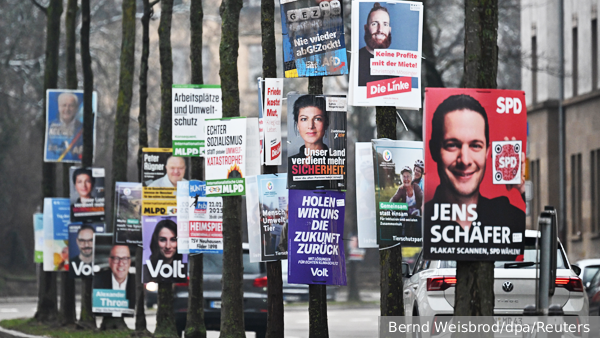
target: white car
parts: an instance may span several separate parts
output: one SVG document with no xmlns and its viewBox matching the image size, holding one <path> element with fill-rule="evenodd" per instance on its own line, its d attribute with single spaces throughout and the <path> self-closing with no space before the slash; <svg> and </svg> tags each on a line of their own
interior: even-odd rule
<svg viewBox="0 0 600 338">
<path fill-rule="evenodd" d="M 454 310 L 456 275 L 456 261 L 428 261 L 423 259 L 421 253 L 413 269 L 413 273 L 404 280 L 404 303 L 406 316 L 426 316 L 453 315 Z M 523 257 L 519 257 L 516 262 L 495 261 L 494 282 L 495 304 L 494 314 L 500 316 L 521 316 L 526 305 L 535 304 L 536 253 L 535 246 L 535 238 L 537 231 L 527 230 L 525 238 L 525 248 Z M 557 257 L 557 267 L 556 286 L 554 295 L 550 300 L 550 304 L 560 304 L 566 316 L 588 316 L 588 302 L 581 279 L 571 268 L 560 242 Z"/>
</svg>

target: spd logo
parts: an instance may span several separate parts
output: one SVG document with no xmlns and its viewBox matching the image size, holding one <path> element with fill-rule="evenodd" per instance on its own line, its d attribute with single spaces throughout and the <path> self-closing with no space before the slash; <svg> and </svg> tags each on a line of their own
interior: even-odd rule
<svg viewBox="0 0 600 338">
<path fill-rule="evenodd" d="M 382 154 L 383 155 L 383 159 L 387 162 L 391 161 L 392 159 L 392 155 L 391 151 L 387 150 L 384 150 Z"/>
<path fill-rule="evenodd" d="M 521 150 L 522 145 L 521 141 L 498 141 L 496 142 L 492 142 L 493 156 L 493 184 L 521 184 Z"/>
</svg>

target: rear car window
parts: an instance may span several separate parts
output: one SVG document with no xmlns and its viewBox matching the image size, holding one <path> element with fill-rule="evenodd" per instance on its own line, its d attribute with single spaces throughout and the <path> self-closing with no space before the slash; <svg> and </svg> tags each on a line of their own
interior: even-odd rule
<svg viewBox="0 0 600 338">
<path fill-rule="evenodd" d="M 527 237 L 525 241 L 524 254 L 519 256 L 513 261 L 495 261 L 495 268 L 504 268 L 504 263 L 519 262 L 536 262 L 536 257 L 535 238 Z M 557 269 L 567 269 L 566 265 L 562 250 L 559 245 L 559 249 L 557 251 Z M 440 268 L 456 268 L 456 261 L 440 261 Z M 537 265 L 533 265 L 529 266 L 525 266 L 519 268 L 523 269 L 535 269 Z M 538 257 L 539 260 L 539 254 Z"/>
<path fill-rule="evenodd" d="M 591 281 L 591 280 L 594 276 L 600 269 L 600 266 L 589 266 L 584 269 L 582 280 L 584 284 L 584 285 Z"/>
<path fill-rule="evenodd" d="M 203 268 L 204 274 L 222 274 L 223 262 L 223 254 L 203 254 Z M 243 258 L 244 274 L 261 274 L 261 268 L 260 263 L 254 263 L 250 262 L 250 258 L 248 253 L 244 251 Z"/>
</svg>

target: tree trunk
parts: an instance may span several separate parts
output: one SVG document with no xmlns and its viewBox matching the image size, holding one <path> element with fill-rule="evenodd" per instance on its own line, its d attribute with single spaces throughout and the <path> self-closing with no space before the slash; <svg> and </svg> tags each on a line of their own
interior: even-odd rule
<svg viewBox="0 0 600 338">
<path fill-rule="evenodd" d="M 315 285 L 311 284 L 309 287 L 309 338 L 325 338 L 329 337 L 328 331 L 327 312 L 326 285 Z M 308 82 L 308 93 L 314 95 L 323 94 L 323 77 L 309 77 Z"/>
<path fill-rule="evenodd" d="M 77 0 L 68 0 L 65 19 L 66 37 L 66 89 L 77 89 L 78 85 L 76 59 L 76 23 L 78 7 Z M 76 320 L 75 301 L 75 280 L 72 274 L 67 272 L 61 274 L 61 301 L 60 312 L 62 325 L 70 325 L 74 324 Z M 63 177 L 63 197 L 70 197 L 70 180 L 69 169 L 72 163 L 64 163 L 62 167 Z"/>
<path fill-rule="evenodd" d="M 145 312 L 145 302 L 144 285 L 142 282 L 143 260 L 143 248 L 140 246 L 138 246 L 135 253 L 136 257 L 136 273 L 135 277 L 136 285 L 136 295 L 135 318 L 135 331 L 139 334 L 148 333 Z"/>
<path fill-rule="evenodd" d="M 402 256 L 401 245 L 395 247 L 379 251 L 380 257 L 380 287 L 381 291 L 380 302 L 380 316 L 404 316 L 403 293 L 403 289 L 401 269 Z M 396 108 L 379 106 L 376 111 L 377 138 L 386 138 L 396 140 Z"/>
<path fill-rule="evenodd" d="M 138 147 L 138 157 L 137 161 L 139 180 L 141 183 L 141 174 L 143 158 L 142 149 L 148 146 L 147 119 L 147 100 L 148 96 L 147 85 L 148 69 L 149 47 L 149 21 L 153 15 L 153 6 L 155 3 L 154 1 L 151 5 L 149 0 L 143 0 L 144 9 L 144 13 L 141 20 L 142 26 L 142 52 L 140 65 L 139 86 L 139 107 L 138 122 L 139 126 Z"/>
<path fill-rule="evenodd" d="M 158 30 L 159 40 L 159 47 L 161 74 L 161 119 L 159 133 L 159 147 L 172 148 L 172 103 L 173 67 L 171 41 L 171 27 L 173 8 L 173 0 L 162 0 L 161 5 L 161 13 L 160 22 Z"/>
<path fill-rule="evenodd" d="M 57 88 L 60 36 L 60 20 L 63 10 L 62 0 L 50 0 L 49 4 L 45 12 L 47 20 L 46 29 L 46 36 L 44 76 L 44 107 L 46 107 L 46 89 Z M 38 322 L 44 322 L 51 323 L 56 322 L 58 317 L 57 298 L 56 274 L 52 272 L 44 272 L 41 263 L 39 269 L 38 302 L 37 309 L 35 317 Z M 55 174 L 55 164 L 44 162 L 42 166 L 42 187 L 43 197 L 56 197 Z M 40 127 L 40 133 L 44 136 L 46 124 L 46 116 L 44 113 Z M 43 154 L 39 157 L 43 159 L 44 141 L 42 137 L 41 148 Z"/>
<path fill-rule="evenodd" d="M 275 261 L 271 262 L 267 262 L 267 287 L 268 297 L 267 301 L 268 305 L 267 322 L 267 338 L 275 338 L 284 336 L 284 312 L 282 282 L 282 270 L 281 261 Z M 277 78 L 277 73 L 276 51 L 275 36 L 275 20 L 274 16 L 275 12 L 275 7 L 274 0 L 261 0 L 261 24 L 262 46 L 262 78 Z M 263 174 L 270 174 L 277 173 L 279 167 L 275 166 L 263 166 Z"/>
<path fill-rule="evenodd" d="M 78 322 L 78 326 L 88 329 L 97 329 L 95 318 L 92 311 L 92 294 L 93 278 L 86 277 L 82 277 L 82 290 L 81 297 L 80 318 Z"/>
<path fill-rule="evenodd" d="M 228 210 L 223 216 L 223 238 L 224 242 L 223 261 L 222 306 L 221 311 L 220 338 L 238 338 L 245 337 L 243 302 L 243 266 L 242 257 L 241 196 L 223 197 L 224 210 Z M 237 64 L 239 44 L 239 22 L 240 12 L 243 4 L 243 0 L 223 0 L 220 9 L 222 20 L 222 34 L 220 46 L 220 73 L 222 92 L 222 101 L 223 117 L 230 117 L 240 116 L 239 108 L 240 104 L 239 94 Z"/>
<path fill-rule="evenodd" d="M 496 88 L 497 64 L 497 51 L 498 4 L 497 0 L 465 0 L 465 27 L 464 72 L 464 83 L 466 88 Z M 456 294 L 454 308 L 454 314 L 458 316 L 492 316 L 494 307 L 494 262 L 458 261 L 456 270 L 457 282 L 455 290 Z"/>
<path fill-rule="evenodd" d="M 206 327 L 204 321 L 203 272 L 203 254 L 189 255 L 189 289 L 188 308 L 185 332 L 185 336 L 191 338 L 206 338 Z M 191 37 L 190 48 L 191 70 L 191 84 L 203 84 L 202 61 L 202 31 L 203 15 L 202 0 L 192 0 L 190 6 L 190 23 Z M 191 177 L 195 179 L 203 180 L 203 158 L 199 157 L 192 157 L 192 168 Z"/>
</svg>

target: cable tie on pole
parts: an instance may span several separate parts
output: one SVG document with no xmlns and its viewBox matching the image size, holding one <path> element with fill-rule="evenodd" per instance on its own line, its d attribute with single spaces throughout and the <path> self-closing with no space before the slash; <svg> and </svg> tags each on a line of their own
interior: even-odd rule
<svg viewBox="0 0 600 338">
<path fill-rule="evenodd" d="M 397 109 L 396 112 L 396 113 L 398 117 L 402 123 L 406 131 L 408 131 L 408 129 L 404 121 L 403 120 L 403 119 L 399 113 Z"/>
</svg>

